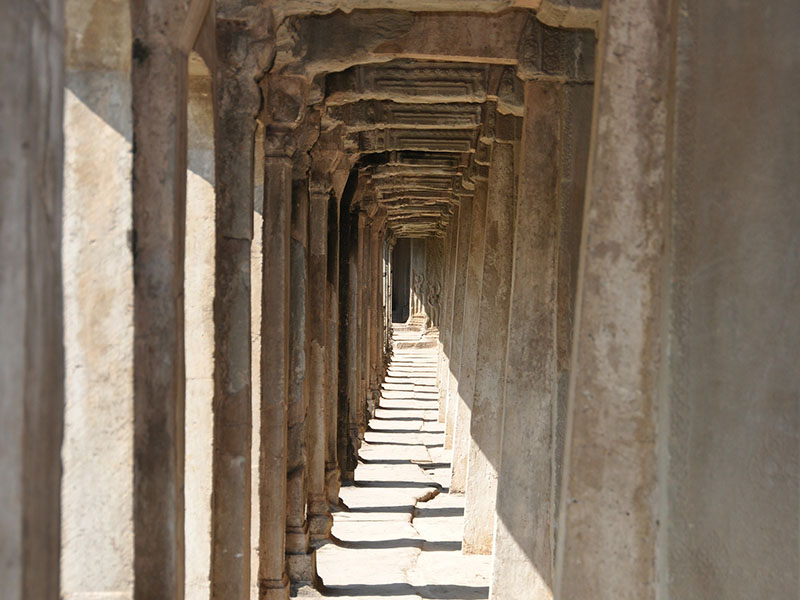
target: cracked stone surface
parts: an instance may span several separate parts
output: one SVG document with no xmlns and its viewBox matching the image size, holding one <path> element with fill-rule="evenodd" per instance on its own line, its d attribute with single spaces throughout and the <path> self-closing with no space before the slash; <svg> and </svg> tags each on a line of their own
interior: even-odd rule
<svg viewBox="0 0 800 600">
<path fill-rule="evenodd" d="M 424 334 L 413 328 L 401 328 L 395 331 L 394 354 L 382 392 L 381 402 L 366 434 L 353 484 L 342 488 L 339 496 L 349 509 L 335 512 L 333 534 L 338 539 L 317 551 L 318 570 L 323 583 L 320 591 L 300 590 L 296 597 L 364 598 L 478 600 L 489 598 L 490 556 L 463 556 L 461 548 L 465 496 L 448 494 L 449 454 L 443 448 L 444 426 L 438 422 L 437 337 L 435 330 Z"/>
</svg>

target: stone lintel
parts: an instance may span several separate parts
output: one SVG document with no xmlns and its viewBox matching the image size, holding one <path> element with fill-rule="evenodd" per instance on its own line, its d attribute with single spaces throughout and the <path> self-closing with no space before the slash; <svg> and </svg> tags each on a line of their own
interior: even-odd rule
<svg viewBox="0 0 800 600">
<path fill-rule="evenodd" d="M 480 126 L 481 105 L 477 103 L 455 103 L 432 104 L 399 103 L 386 100 L 360 100 L 353 103 L 328 106 L 326 112 L 326 124 L 342 124 L 347 132 L 388 128 L 386 127 L 398 128 L 421 129 L 433 127 L 440 129 L 450 128 L 457 129 L 476 127 Z"/>
</svg>

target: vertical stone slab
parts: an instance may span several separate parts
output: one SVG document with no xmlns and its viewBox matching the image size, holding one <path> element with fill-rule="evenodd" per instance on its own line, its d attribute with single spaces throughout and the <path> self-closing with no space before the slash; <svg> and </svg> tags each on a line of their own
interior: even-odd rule
<svg viewBox="0 0 800 600">
<path fill-rule="evenodd" d="M 133 133 L 136 144 L 133 161 L 134 346 L 134 599 L 183 598 L 184 570 L 183 474 L 184 470 L 184 320 L 183 309 L 186 161 L 187 55 L 173 45 L 185 17 L 182 3 L 164 2 L 157 5 L 131 4 L 133 40 L 132 83 Z"/>
<path fill-rule="evenodd" d="M 308 474 L 308 517 L 311 542 L 317 546 L 328 538 L 332 524 L 332 520 L 325 496 L 328 413 L 328 400 L 325 364 L 325 354 L 330 351 L 327 341 L 327 273 L 328 209 L 331 192 L 328 187 L 312 181 L 310 195 L 309 226 L 308 325 L 308 357 L 307 364 L 308 394 L 307 440 Z"/>
<path fill-rule="evenodd" d="M 552 420 L 557 382 L 556 373 L 556 272 L 559 209 L 558 182 L 562 84 L 530 81 L 525 87 L 525 112 L 520 156 L 518 205 L 516 210 L 512 293 L 505 375 L 500 462 L 498 473 L 495 541 L 490 599 L 511 598 L 523 589 L 530 600 L 548 600 L 552 598 L 552 573 L 553 557 L 551 540 L 552 496 L 551 466 L 552 456 Z"/>
<path fill-rule="evenodd" d="M 54 600 L 59 597 L 59 532 L 61 464 L 59 458 L 63 424 L 64 376 L 61 258 L 62 134 L 64 69 L 63 2 L 51 0 L 40 3 L 3 2 L 0 6 L 0 82 L 4 88 L 0 110 L 4 130 L 0 144 L 0 179 L 4 183 L 0 203 L 0 313 L 3 325 L 0 329 L 0 496 L 3 508 L 0 520 L 0 587 L 4 598 L 12 600 Z"/>
<path fill-rule="evenodd" d="M 340 324 L 339 304 L 340 300 L 339 289 L 339 230 L 340 226 L 339 215 L 339 200 L 333 192 L 329 197 L 329 203 L 327 211 L 326 252 L 326 338 L 324 354 L 325 364 L 326 449 L 325 454 L 326 499 L 329 504 L 337 504 L 339 499 L 339 491 L 341 483 L 341 474 L 337 457 L 338 449 L 338 417 L 339 377 L 339 340 Z"/>
<path fill-rule="evenodd" d="M 215 77 L 215 92 L 217 103 L 215 139 L 216 173 L 216 235 L 214 324 L 215 330 L 214 379 L 214 485 L 212 575 L 212 598 L 243 597 L 250 586 L 250 503 L 252 435 L 251 376 L 251 240 L 253 236 L 253 187 L 255 118 L 261 101 L 259 89 L 242 65 L 245 60 L 237 37 L 244 36 L 239 23 L 220 19 L 216 24 L 216 45 L 219 54 Z"/>
<path fill-rule="evenodd" d="M 669 5 L 664 2 L 640 3 L 612 0 L 605 4 L 598 46 L 600 70 L 598 74 L 577 299 L 573 360 L 568 405 L 566 443 L 556 568 L 556 597 L 647 600 L 655 597 L 656 478 L 655 413 L 660 361 L 660 324 L 665 235 L 667 216 L 665 193 L 668 79 L 671 47 Z"/>
<path fill-rule="evenodd" d="M 465 198 L 462 202 L 459 212 L 459 235 L 457 247 L 451 260 L 454 277 L 454 284 L 452 298 L 451 339 L 449 346 L 447 367 L 443 374 L 448 379 L 447 392 L 444 448 L 453 449 L 453 439 L 458 406 L 458 374 L 461 357 L 461 349 L 464 330 L 464 316 L 467 270 L 471 236 L 473 208 L 473 198 Z"/>
<path fill-rule="evenodd" d="M 424 240 L 419 238 L 411 238 L 411 280 L 412 284 L 411 295 L 411 316 L 419 316 L 425 314 L 424 301 L 424 289 L 426 284 L 425 253 L 425 249 Z"/>
<path fill-rule="evenodd" d="M 341 259 L 340 282 L 343 288 L 342 316 L 343 336 L 340 346 L 340 355 L 345 359 L 339 363 L 340 373 L 345 374 L 340 380 L 338 427 L 338 453 L 342 479 L 352 481 L 357 462 L 358 436 L 354 413 L 358 395 L 360 382 L 358 319 L 358 286 L 359 278 L 358 265 L 359 227 L 360 215 L 350 212 L 349 202 L 342 209 L 342 228 L 340 236 Z"/>
<path fill-rule="evenodd" d="M 307 352 L 308 280 L 308 212 L 309 198 L 308 179 L 293 180 L 291 203 L 290 280 L 289 363 L 287 463 L 287 523 L 286 544 L 287 574 L 293 583 L 313 581 L 314 572 L 314 554 L 309 552 L 308 523 L 306 519 L 307 479 L 307 433 L 306 429 L 308 405 Z"/>
<path fill-rule="evenodd" d="M 514 221 L 516 198 L 515 146 L 511 143 L 494 142 L 488 188 L 485 253 L 481 296 L 475 381 L 470 430 L 463 548 L 466 553 L 491 554 L 493 544 L 497 472 L 499 466 L 506 349 L 507 345 L 513 252 Z"/>
<path fill-rule="evenodd" d="M 98 594 L 113 594 L 129 600 L 133 595 L 133 262 L 129 237 L 132 229 L 132 132 L 130 58 L 131 34 L 129 3 L 71 0 L 65 3 L 66 67 L 64 118 L 64 199 L 62 257 L 64 280 L 65 419 L 61 458 L 64 470 L 61 491 L 61 595 L 79 600 Z"/>
<path fill-rule="evenodd" d="M 186 600 L 207 600 L 211 595 L 213 453 L 214 412 L 212 408 L 214 395 L 214 295 L 215 263 L 214 117 L 211 75 L 200 57 L 193 52 L 190 56 L 188 112 L 188 149 L 185 275 L 186 418 L 185 503 L 185 537 L 192 542 L 186 546 L 185 595 Z"/>
<path fill-rule="evenodd" d="M 487 191 L 488 183 L 486 179 L 477 179 L 473 202 L 473 213 L 464 297 L 464 330 L 461 342 L 461 357 L 457 376 L 458 380 L 456 418 L 453 435 L 453 452 L 450 487 L 451 493 L 464 493 L 466 489 L 466 482 L 470 441 L 470 432 L 473 394 L 474 394 L 480 312 L 480 303 L 483 275 L 487 205 Z"/>
<path fill-rule="evenodd" d="M 439 409 L 437 417 L 439 422 L 445 423 L 447 413 L 447 402 L 449 394 L 449 361 L 452 337 L 452 306 L 454 279 L 454 270 L 451 265 L 457 248 L 460 235 L 460 207 L 456 207 L 448 228 L 448 234 L 441 243 L 440 276 L 438 293 L 429 286 L 429 292 L 433 291 L 435 297 L 427 299 L 435 313 L 436 326 L 439 330 L 439 357 L 437 377 L 437 381 L 439 388 Z"/>
<path fill-rule="evenodd" d="M 260 487 L 261 423 L 262 394 L 261 375 L 262 334 L 261 330 L 263 289 L 262 282 L 264 265 L 263 260 L 265 178 L 264 145 L 265 127 L 257 123 L 254 148 L 254 159 L 253 186 L 254 208 L 253 215 L 254 233 L 251 245 L 251 338 L 252 342 L 251 359 L 251 413 L 252 425 L 251 448 L 251 481 L 250 504 L 251 511 L 250 528 L 250 600 L 259 600 L 259 560 L 261 505 Z"/>
<path fill-rule="evenodd" d="M 744 4 L 679 2 L 675 114 L 671 222 L 671 304 L 668 319 L 669 359 L 659 418 L 662 500 L 668 504 L 668 519 L 660 515 L 663 545 L 659 549 L 658 598 L 800 598 L 800 371 L 797 360 L 800 337 L 800 179 L 797 168 L 800 158 L 800 115 L 796 109 L 800 85 L 798 74 L 798 4 L 780 0 L 758 10 Z M 735 119 L 744 112 L 754 118 Z"/>
<path fill-rule="evenodd" d="M 262 299 L 261 390 L 261 446 L 259 482 L 260 491 L 259 580 L 259 600 L 289 600 L 289 587 L 285 567 L 285 544 L 287 481 L 287 409 L 289 389 L 290 244 L 292 165 L 290 157 L 280 152 L 282 145 L 281 133 L 267 130 L 266 135 Z"/>
</svg>

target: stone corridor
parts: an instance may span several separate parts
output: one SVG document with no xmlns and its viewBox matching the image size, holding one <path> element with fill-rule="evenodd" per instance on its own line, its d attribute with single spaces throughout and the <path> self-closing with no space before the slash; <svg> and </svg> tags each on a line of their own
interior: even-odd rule
<svg viewBox="0 0 800 600">
<path fill-rule="evenodd" d="M 800 588 L 800 0 L 0 0 L 0 600 L 289 600 L 291 595 L 376 600 L 799 600 Z"/>
<path fill-rule="evenodd" d="M 443 449 L 444 427 L 438 420 L 438 405 L 436 333 L 423 335 L 419 328 L 399 329 L 380 402 L 366 434 L 353 484 L 342 487 L 339 495 L 348 509 L 334 512 L 333 535 L 336 541 L 325 546 L 317 552 L 318 572 L 324 584 L 321 595 L 307 589 L 301 590 L 297 597 L 328 597 L 358 599 L 391 598 L 401 600 L 445 599 L 462 600 L 486 600 L 489 591 L 490 557 L 478 555 L 467 556 L 461 553 L 464 506 L 464 496 L 449 494 L 450 454 Z"/>
</svg>

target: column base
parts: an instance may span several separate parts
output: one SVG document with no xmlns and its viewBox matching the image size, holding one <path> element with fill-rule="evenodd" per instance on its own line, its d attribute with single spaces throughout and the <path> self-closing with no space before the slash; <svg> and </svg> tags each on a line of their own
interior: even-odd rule
<svg viewBox="0 0 800 600">
<path fill-rule="evenodd" d="M 309 546 L 309 535 L 308 522 L 304 521 L 301 527 L 287 527 L 286 534 L 285 549 L 287 555 L 292 554 L 303 554 L 307 553 Z"/>
<path fill-rule="evenodd" d="M 293 587 L 301 585 L 314 585 L 317 579 L 316 568 L 316 553 L 313 549 L 305 553 L 292 554 L 286 553 L 286 559 L 287 573 Z"/>
<path fill-rule="evenodd" d="M 333 523 L 333 517 L 325 504 L 324 512 L 313 513 L 309 515 L 310 533 L 310 543 L 313 548 L 318 548 L 330 540 L 330 536 Z"/>
<path fill-rule="evenodd" d="M 325 484 L 325 489 L 326 499 L 329 504 L 337 505 L 339 501 L 339 492 L 341 488 L 341 476 L 338 465 L 326 465 Z"/>
<path fill-rule="evenodd" d="M 290 600 L 290 589 L 288 577 L 284 574 L 281 579 L 263 579 L 259 581 L 259 600 Z"/>
</svg>

